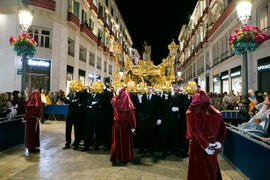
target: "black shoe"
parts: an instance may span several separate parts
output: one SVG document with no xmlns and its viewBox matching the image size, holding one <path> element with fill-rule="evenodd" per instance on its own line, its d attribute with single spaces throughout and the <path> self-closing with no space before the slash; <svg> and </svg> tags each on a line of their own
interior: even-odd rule
<svg viewBox="0 0 270 180">
<path fill-rule="evenodd" d="M 36 152 L 40 152 L 40 150 L 36 148 L 37 149 L 28 149 L 28 152 L 32 153 Z"/>
<path fill-rule="evenodd" d="M 90 150 L 88 146 L 88 148 L 86 147 L 84 148 L 80 151 L 85 152 Z"/>
<path fill-rule="evenodd" d="M 112 161 L 112 166 L 118 166 L 118 163 L 116 161 Z"/>
<path fill-rule="evenodd" d="M 186 158 L 190 156 L 186 153 L 182 153 L 181 156 L 181 158 Z"/>
<path fill-rule="evenodd" d="M 78 150 L 79 147 L 75 145 L 73 148 L 73 150 Z"/>
<path fill-rule="evenodd" d="M 63 150 L 70 149 L 72 147 L 68 146 L 66 146 L 62 148 Z"/>
<path fill-rule="evenodd" d="M 125 166 L 129 163 L 126 161 L 120 161 L 119 164 L 119 166 Z"/>
<path fill-rule="evenodd" d="M 99 150 L 99 146 L 95 146 L 95 151 L 98 151 Z"/>
</svg>

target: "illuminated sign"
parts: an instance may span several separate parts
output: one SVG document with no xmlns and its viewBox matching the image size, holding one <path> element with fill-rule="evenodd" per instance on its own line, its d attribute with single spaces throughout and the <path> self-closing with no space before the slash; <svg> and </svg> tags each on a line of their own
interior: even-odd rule
<svg viewBox="0 0 270 180">
<path fill-rule="evenodd" d="M 222 80 L 230 78 L 229 77 L 229 75 L 226 75 L 221 77 Z"/>
<path fill-rule="evenodd" d="M 236 71 L 238 72 L 231 73 L 231 77 L 240 76 L 241 74 L 241 72 L 240 71 Z"/>
<path fill-rule="evenodd" d="M 43 60 L 39 59 L 29 59 L 28 61 L 28 65 L 31 66 L 45 67 L 49 67 L 50 66 L 50 62 L 48 61 Z"/>
<path fill-rule="evenodd" d="M 266 64 L 268 65 L 264 65 L 258 66 L 258 71 L 263 70 L 270 69 L 270 64 Z"/>
</svg>

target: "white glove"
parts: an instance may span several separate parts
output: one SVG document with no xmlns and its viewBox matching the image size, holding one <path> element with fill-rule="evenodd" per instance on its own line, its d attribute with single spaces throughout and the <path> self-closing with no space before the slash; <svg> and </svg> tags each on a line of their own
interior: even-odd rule
<svg viewBox="0 0 270 180">
<path fill-rule="evenodd" d="M 142 102 L 142 96 L 144 95 L 141 94 L 136 95 L 138 96 L 138 99 L 141 104 Z"/>
<path fill-rule="evenodd" d="M 217 141 L 215 143 L 216 146 L 215 149 L 221 149 L 222 147 L 221 143 Z"/>
<path fill-rule="evenodd" d="M 209 148 L 208 146 L 205 150 L 208 155 L 213 155 L 215 151 L 213 149 L 209 149 Z"/>
<path fill-rule="evenodd" d="M 156 125 L 158 125 L 159 126 L 162 122 L 163 121 L 159 119 L 158 121 L 157 119 Z"/>
<path fill-rule="evenodd" d="M 93 100 L 92 105 L 94 105 L 98 102 L 94 101 Z"/>
<path fill-rule="evenodd" d="M 133 129 L 132 127 L 131 132 L 134 133 L 135 131 L 134 127 Z"/>
<path fill-rule="evenodd" d="M 178 112 L 179 110 L 179 108 L 177 107 L 172 107 L 172 111 L 174 112 Z"/>
</svg>

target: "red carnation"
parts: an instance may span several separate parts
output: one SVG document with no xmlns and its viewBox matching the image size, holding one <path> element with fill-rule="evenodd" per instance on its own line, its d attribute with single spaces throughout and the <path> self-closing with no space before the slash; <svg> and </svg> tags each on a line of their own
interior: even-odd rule
<svg viewBox="0 0 270 180">
<path fill-rule="evenodd" d="M 15 41 L 13 36 L 11 36 L 9 40 L 10 44 L 11 45 L 12 45 L 14 41 Z"/>
<path fill-rule="evenodd" d="M 229 45 L 232 45 L 232 42 L 229 42 Z"/>
<path fill-rule="evenodd" d="M 246 36 L 246 39 L 250 39 L 250 36 Z"/>
</svg>

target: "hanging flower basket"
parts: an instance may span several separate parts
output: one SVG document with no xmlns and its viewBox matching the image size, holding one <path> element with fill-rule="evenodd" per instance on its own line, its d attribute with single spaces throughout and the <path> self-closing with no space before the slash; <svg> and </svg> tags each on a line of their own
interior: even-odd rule
<svg viewBox="0 0 270 180">
<path fill-rule="evenodd" d="M 17 39 L 14 39 L 14 38 L 12 35 L 9 40 L 10 44 L 10 45 L 14 45 L 14 51 L 16 51 L 17 55 L 20 56 L 29 56 L 31 58 L 33 57 L 36 50 L 36 46 L 37 44 L 32 38 L 29 34 L 28 34 L 17 35 Z"/>
<path fill-rule="evenodd" d="M 267 40 L 267 36 L 264 32 L 257 27 L 259 26 L 254 26 L 250 25 L 252 26 L 248 26 L 241 28 L 243 29 L 236 29 L 235 32 L 236 34 L 230 36 L 229 39 L 229 44 L 234 46 L 235 52 L 235 54 L 243 54 L 244 52 L 251 51 L 255 51 L 260 44 Z"/>
</svg>

